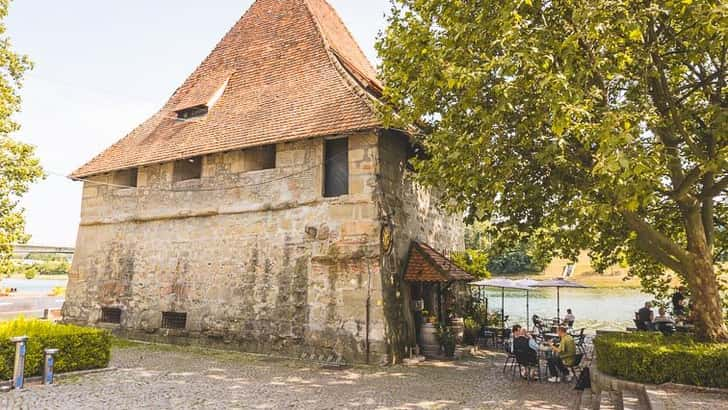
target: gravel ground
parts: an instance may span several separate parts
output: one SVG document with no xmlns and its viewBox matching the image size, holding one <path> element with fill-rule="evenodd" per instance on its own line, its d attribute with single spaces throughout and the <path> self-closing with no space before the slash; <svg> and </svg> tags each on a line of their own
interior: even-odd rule
<svg viewBox="0 0 728 410">
<path fill-rule="evenodd" d="M 111 364 L 119 370 L 64 379 L 54 386 L 31 386 L 25 390 L 0 393 L 0 409 L 219 409 L 249 408 L 332 409 L 354 408 L 367 409 L 475 408 L 494 409 L 508 408 L 549 409 L 570 409 L 576 401 L 577 393 L 570 385 L 512 380 L 500 372 L 504 357 L 498 354 L 484 354 L 480 357 L 456 362 L 434 362 L 411 367 L 400 366 L 384 368 L 359 366 L 343 370 L 328 370 L 307 362 L 193 348 L 152 345 L 139 345 L 114 349 Z"/>
</svg>

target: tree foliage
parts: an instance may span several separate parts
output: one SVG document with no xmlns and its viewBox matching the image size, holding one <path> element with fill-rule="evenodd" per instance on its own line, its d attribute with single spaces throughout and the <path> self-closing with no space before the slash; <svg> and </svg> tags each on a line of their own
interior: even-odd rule
<svg viewBox="0 0 728 410">
<path fill-rule="evenodd" d="M 414 162 L 420 182 L 440 188 L 450 209 L 469 212 L 473 219 L 494 220 L 495 241 L 538 243 L 545 255 L 575 259 L 581 249 L 590 249 L 598 270 L 625 260 L 647 289 L 666 288 L 666 270 L 674 271 L 690 288 L 699 312 L 697 327 L 702 338 L 725 339 L 728 335 L 722 314 L 715 258 L 728 244 L 728 92 L 726 87 L 728 4 L 717 0 L 642 1 L 626 0 L 474 0 L 394 0 L 389 26 L 378 43 L 384 80 L 385 117 L 393 127 L 415 124 L 426 154 Z"/>
<path fill-rule="evenodd" d="M 27 56 L 20 55 L 12 50 L 4 22 L 8 12 L 9 0 L 0 0 L 0 272 L 8 273 L 9 261 L 13 243 L 21 243 L 29 239 L 24 231 L 24 219 L 23 210 L 19 205 L 19 198 L 28 191 L 30 185 L 43 175 L 38 159 L 34 156 L 34 148 L 11 138 L 10 134 L 18 130 L 20 126 L 11 118 L 20 108 L 21 99 L 18 93 L 24 72 L 33 67 Z"/>
<path fill-rule="evenodd" d="M 487 267 L 490 272 L 494 274 L 505 274 L 536 273 L 542 271 L 544 267 L 536 263 L 528 254 L 523 247 L 519 247 L 503 251 L 491 257 L 488 263 Z"/>
<path fill-rule="evenodd" d="M 454 261 L 459 267 L 479 279 L 490 278 L 490 273 L 488 269 L 489 263 L 487 254 L 481 250 L 475 249 L 467 249 L 466 251 L 453 253 L 452 257 Z"/>
</svg>

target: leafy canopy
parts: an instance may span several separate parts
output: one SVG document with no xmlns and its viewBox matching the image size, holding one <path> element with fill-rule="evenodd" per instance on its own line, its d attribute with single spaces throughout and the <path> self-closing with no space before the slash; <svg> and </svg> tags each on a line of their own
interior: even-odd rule
<svg viewBox="0 0 728 410">
<path fill-rule="evenodd" d="M 728 4 L 720 1 L 635 1 L 627 0 L 535 1 L 395 0 L 389 26 L 378 44 L 389 105 L 385 117 L 394 125 L 417 124 L 427 156 L 414 161 L 421 181 L 441 189 L 450 209 L 469 212 L 474 219 L 497 221 L 493 225 L 500 241 L 538 241 L 550 256 L 576 257 L 580 249 L 591 249 L 598 269 L 627 260 L 650 288 L 665 288 L 664 267 L 685 275 L 681 258 L 688 249 L 685 216 L 686 198 L 705 209 L 705 231 L 715 255 L 727 246 L 728 137 L 726 133 L 726 33 L 728 29 Z"/>
<path fill-rule="evenodd" d="M 21 243 L 27 240 L 24 230 L 24 222 L 23 209 L 19 207 L 19 198 L 29 190 L 29 185 L 43 176 L 38 159 L 34 155 L 34 149 L 30 146 L 12 139 L 9 135 L 19 129 L 19 125 L 11 117 L 19 110 L 21 99 L 17 92 L 22 83 L 22 77 L 25 71 L 31 68 L 32 64 L 26 56 L 19 55 L 12 50 L 4 22 L 8 12 L 9 0 L 0 0 L 0 273 L 6 272 L 10 266 L 9 261 L 13 243 Z"/>
</svg>

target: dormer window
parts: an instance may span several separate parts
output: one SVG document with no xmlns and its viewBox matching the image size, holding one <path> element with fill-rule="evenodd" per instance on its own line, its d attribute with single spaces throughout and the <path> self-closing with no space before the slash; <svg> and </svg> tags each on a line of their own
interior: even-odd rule
<svg viewBox="0 0 728 410">
<path fill-rule="evenodd" d="M 209 108 L 205 105 L 200 105 L 193 107 L 184 109 L 177 111 L 177 118 L 183 120 L 191 119 L 193 118 L 205 116 L 208 112 Z"/>
<path fill-rule="evenodd" d="M 209 112 L 222 96 L 227 88 L 230 76 L 230 72 L 223 72 L 212 76 L 199 79 L 197 83 L 189 89 L 176 106 L 175 112 L 178 119 L 183 121 L 196 118 L 203 117 L 209 113 Z"/>
</svg>

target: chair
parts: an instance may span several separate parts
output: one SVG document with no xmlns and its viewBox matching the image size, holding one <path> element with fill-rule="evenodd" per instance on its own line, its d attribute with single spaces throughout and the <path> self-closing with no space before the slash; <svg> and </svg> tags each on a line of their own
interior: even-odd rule
<svg viewBox="0 0 728 410">
<path fill-rule="evenodd" d="M 585 328 L 581 328 L 577 334 L 573 334 L 575 341 L 576 348 L 582 353 L 585 353 L 585 341 L 586 337 L 585 332 Z"/>
<path fill-rule="evenodd" d="M 476 342 L 479 346 L 482 344 L 485 348 L 490 340 L 491 345 L 495 346 L 496 342 L 496 332 L 491 328 L 483 326 L 481 329 L 478 339 Z"/>
<path fill-rule="evenodd" d="M 581 370 L 580 369 L 580 365 L 584 356 L 584 354 L 583 353 L 579 353 L 575 355 L 574 362 L 571 366 L 567 366 L 572 373 L 574 378 L 574 380 L 578 380 L 579 375 L 581 371 L 577 375 L 577 370 Z"/>
<path fill-rule="evenodd" d="M 495 329 L 495 338 L 503 344 L 509 339 L 511 338 L 512 329 L 508 328 L 503 328 L 505 329 Z"/>
<path fill-rule="evenodd" d="M 504 347 L 506 351 L 507 355 L 503 370 L 504 375 L 506 371 L 506 370 L 510 363 L 511 367 L 515 367 L 517 363 L 516 357 L 510 344 L 506 344 Z"/>
<path fill-rule="evenodd" d="M 655 330 L 662 332 L 660 333 L 664 334 L 662 335 L 669 336 L 676 332 L 676 327 L 674 323 L 672 322 L 659 322 L 655 323 Z"/>
<path fill-rule="evenodd" d="M 537 352 L 530 348 L 526 339 L 524 343 L 518 343 L 514 344 L 514 351 L 517 367 L 520 375 L 525 369 L 526 373 L 526 379 L 530 384 L 531 378 L 531 370 L 536 369 L 540 372 Z M 515 370 L 516 366 L 513 366 L 512 379 L 515 378 Z"/>
<path fill-rule="evenodd" d="M 647 331 L 649 330 L 645 322 L 640 321 L 637 319 L 633 319 L 633 320 L 638 331 Z"/>
</svg>

